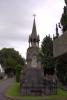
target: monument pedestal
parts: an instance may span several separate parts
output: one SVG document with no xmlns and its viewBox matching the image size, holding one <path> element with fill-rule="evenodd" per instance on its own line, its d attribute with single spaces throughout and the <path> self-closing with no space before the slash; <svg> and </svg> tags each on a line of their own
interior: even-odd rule
<svg viewBox="0 0 67 100">
<path fill-rule="evenodd" d="M 41 69 L 31 68 L 30 68 L 26 70 L 25 75 L 23 78 L 23 80 L 22 78 L 20 83 L 21 89 L 21 95 L 42 95 L 42 93 L 43 87 L 42 89 L 43 85 L 43 76 L 44 78 L 43 71 Z"/>
</svg>

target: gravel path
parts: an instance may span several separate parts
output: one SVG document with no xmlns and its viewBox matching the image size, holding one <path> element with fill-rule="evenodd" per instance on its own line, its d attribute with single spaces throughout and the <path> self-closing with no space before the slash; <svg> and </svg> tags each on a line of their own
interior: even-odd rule
<svg viewBox="0 0 67 100">
<path fill-rule="evenodd" d="M 12 78 L 5 80 L 0 83 L 0 100 L 6 100 L 5 96 L 4 98 L 4 93 L 7 88 L 11 85 L 14 80 L 15 79 Z"/>
</svg>

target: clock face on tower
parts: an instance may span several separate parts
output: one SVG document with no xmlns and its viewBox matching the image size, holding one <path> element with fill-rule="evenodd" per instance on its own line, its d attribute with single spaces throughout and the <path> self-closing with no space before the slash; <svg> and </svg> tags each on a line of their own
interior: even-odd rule
<svg viewBox="0 0 67 100">
<path fill-rule="evenodd" d="M 37 60 L 36 56 L 33 56 L 32 59 L 31 67 L 36 68 L 37 66 Z"/>
</svg>

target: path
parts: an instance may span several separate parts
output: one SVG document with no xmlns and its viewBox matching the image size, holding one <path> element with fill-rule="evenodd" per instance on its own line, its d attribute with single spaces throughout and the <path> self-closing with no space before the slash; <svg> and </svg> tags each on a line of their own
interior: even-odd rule
<svg viewBox="0 0 67 100">
<path fill-rule="evenodd" d="M 4 98 L 4 93 L 7 88 L 11 85 L 14 80 L 15 79 L 12 78 L 5 80 L 0 83 L 0 100 L 6 100 L 5 96 Z"/>
</svg>

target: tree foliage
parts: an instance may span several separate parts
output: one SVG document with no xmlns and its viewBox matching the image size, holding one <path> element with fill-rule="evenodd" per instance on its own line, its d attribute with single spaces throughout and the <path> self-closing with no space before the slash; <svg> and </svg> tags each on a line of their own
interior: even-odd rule
<svg viewBox="0 0 67 100">
<path fill-rule="evenodd" d="M 57 75 L 59 79 L 62 83 L 67 85 L 67 66 L 66 62 L 65 62 L 61 59 L 64 57 L 59 57 L 61 58 L 57 57 L 56 60 L 56 65 L 57 63 L 56 67 L 57 71 Z M 65 4 L 66 4 L 64 7 L 64 10 L 60 21 L 62 26 L 63 26 L 63 32 L 66 31 L 67 31 L 67 5 L 67 0 L 65 0 Z"/>
<path fill-rule="evenodd" d="M 16 82 L 19 82 L 20 80 L 20 76 L 22 67 L 18 64 L 18 66 L 17 64 L 15 68 L 16 72 Z"/>
<path fill-rule="evenodd" d="M 0 50 L 0 63 L 4 69 L 7 74 L 9 74 L 11 72 L 15 73 L 15 68 L 18 63 L 21 67 L 22 66 L 24 65 L 24 60 L 21 56 L 18 51 L 17 51 L 12 48 L 2 48 L 4 49 Z"/>
<path fill-rule="evenodd" d="M 59 80 L 65 85 L 67 85 L 67 64 L 60 59 L 57 59 L 57 63 L 56 61 L 57 67 L 56 66 L 57 71 L 57 75 Z"/>
<path fill-rule="evenodd" d="M 49 37 L 51 36 L 46 36 L 43 40 L 41 47 L 42 51 L 42 64 L 44 69 L 44 73 L 53 74 L 54 70 L 54 66 L 53 53 L 53 43 L 52 38 Z"/>
<path fill-rule="evenodd" d="M 67 30 L 67 1 L 65 0 L 66 6 L 64 6 L 64 10 L 60 21 L 62 26 L 63 26 L 63 32 Z"/>
</svg>

